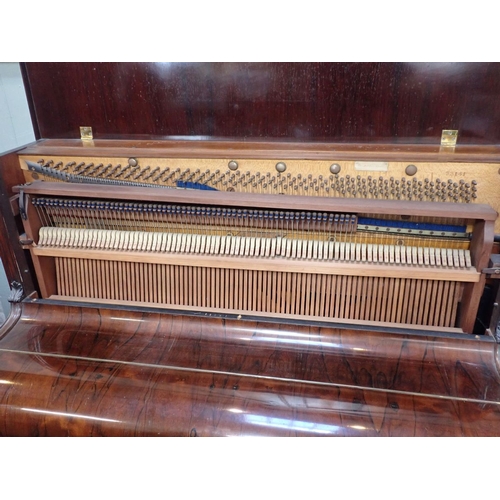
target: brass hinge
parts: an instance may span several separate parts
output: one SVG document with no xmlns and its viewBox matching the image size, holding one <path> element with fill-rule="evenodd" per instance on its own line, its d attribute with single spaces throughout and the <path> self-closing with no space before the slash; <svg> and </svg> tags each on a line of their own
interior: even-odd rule
<svg viewBox="0 0 500 500">
<path fill-rule="evenodd" d="M 458 134 L 458 130 L 444 130 L 442 131 L 441 142 L 441 147 L 452 148 L 456 146 Z"/>
<path fill-rule="evenodd" d="M 93 140 L 93 136 L 92 127 L 85 126 L 81 126 L 80 129 L 81 140 L 84 141 L 91 141 Z"/>
</svg>

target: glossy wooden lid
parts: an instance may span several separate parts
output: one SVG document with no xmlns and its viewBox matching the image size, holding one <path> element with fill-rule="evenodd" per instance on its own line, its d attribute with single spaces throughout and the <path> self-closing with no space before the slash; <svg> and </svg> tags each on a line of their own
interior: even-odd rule
<svg viewBox="0 0 500 500">
<path fill-rule="evenodd" d="M 497 362 L 497 346 L 493 338 L 459 335 L 411 334 L 395 329 L 333 327 L 318 323 L 272 323 L 249 318 L 223 318 L 205 314 L 193 316 L 121 309 L 66 306 L 32 302 L 23 304 L 19 322 L 0 341 L 1 378 L 0 391 L 0 436 L 298 436 L 491 436 L 500 434 L 500 389 Z"/>
<path fill-rule="evenodd" d="M 26 63 L 22 66 L 38 138 L 79 138 L 79 126 L 92 126 L 95 138 L 122 138 L 126 135 L 141 135 L 145 138 L 175 136 L 208 139 L 219 137 L 247 139 L 277 138 L 294 141 L 363 143 L 430 144 L 439 145 L 443 128 L 459 130 L 458 144 L 499 144 L 500 129 L 500 63 L 373 63 Z"/>
</svg>

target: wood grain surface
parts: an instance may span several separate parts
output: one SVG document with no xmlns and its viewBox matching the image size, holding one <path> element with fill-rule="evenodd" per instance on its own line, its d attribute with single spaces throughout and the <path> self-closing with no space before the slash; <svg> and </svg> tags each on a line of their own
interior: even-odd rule
<svg viewBox="0 0 500 500">
<path fill-rule="evenodd" d="M 282 195 L 278 196 L 254 193 L 231 193 L 210 191 L 163 189 L 152 189 L 147 187 L 121 186 L 119 190 L 111 189 L 109 185 L 97 185 L 36 181 L 22 188 L 25 193 L 30 194 L 52 196 L 83 197 L 104 199 L 137 200 L 153 202 L 178 203 L 255 208 L 307 210 L 345 213 L 356 212 L 383 215 L 410 215 L 431 217 L 436 215 L 437 206 L 439 210 L 439 218 L 463 218 L 480 220 L 495 221 L 498 215 L 489 205 L 473 204 L 443 203 L 438 205 L 432 202 L 414 202 L 410 201 L 343 198 L 331 198 L 325 199 L 318 197 Z M 19 192 L 20 188 L 16 186 L 13 191 Z"/>
<path fill-rule="evenodd" d="M 39 138 L 79 138 L 79 126 L 92 126 L 96 138 L 109 138 L 132 134 L 167 136 L 265 138 L 286 138 L 299 141 L 320 140 L 331 142 L 350 142 L 439 143 L 442 129 L 459 129 L 459 143 L 499 144 L 500 104 L 494 97 L 500 94 L 500 63 L 366 63 L 25 63 L 23 67 Z"/>
<path fill-rule="evenodd" d="M 143 311 L 71 307 L 25 302 L 22 319 L 0 339 L 0 435 L 81 435 L 104 436 L 120 435 L 241 436 L 255 435 L 290 436 L 340 435 L 383 436 L 500 435 L 500 380 L 497 368 L 497 344 L 488 337 L 410 333 L 396 330 L 355 329 L 308 324 L 275 323 L 242 318 L 238 320 L 207 315 L 191 316 Z"/>
</svg>

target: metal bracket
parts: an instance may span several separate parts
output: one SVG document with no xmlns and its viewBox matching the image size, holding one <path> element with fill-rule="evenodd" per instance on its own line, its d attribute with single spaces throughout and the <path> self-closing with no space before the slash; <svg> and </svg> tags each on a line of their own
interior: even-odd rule
<svg viewBox="0 0 500 500">
<path fill-rule="evenodd" d="M 24 291 L 22 286 L 19 282 L 15 281 L 10 282 L 11 291 L 9 295 L 8 300 L 8 301 L 12 303 L 20 303 L 24 296 Z"/>
<path fill-rule="evenodd" d="M 87 127 L 83 126 L 85 127 L 80 127 L 81 140 L 84 141 L 91 141 L 93 140 L 93 136 L 92 127 Z"/>
<path fill-rule="evenodd" d="M 482 273 L 487 275 L 491 278 L 498 279 L 500 279 L 500 255 L 496 254 L 494 254 L 490 256 L 490 259 L 487 268 L 482 269 Z"/>
<path fill-rule="evenodd" d="M 32 239 L 27 237 L 26 233 L 22 233 L 19 238 L 19 242 L 23 249 L 28 249 L 33 245 L 33 241 Z"/>
<path fill-rule="evenodd" d="M 19 211 L 21 215 L 21 217 L 25 220 L 27 220 L 27 213 L 26 209 L 27 201 L 26 196 L 27 196 L 24 192 L 22 188 L 21 188 L 19 192 Z"/>
<path fill-rule="evenodd" d="M 494 268 L 484 268 L 482 271 L 483 274 L 489 275 L 490 278 L 499 279 L 500 277 L 500 269 Z"/>
<path fill-rule="evenodd" d="M 495 330 L 493 335 L 497 343 L 500 343 L 500 322 L 498 322 Z"/>
<path fill-rule="evenodd" d="M 444 130 L 442 131 L 441 142 L 441 146 L 444 147 L 448 147 L 453 148 L 456 146 L 458 134 L 458 130 Z"/>
</svg>

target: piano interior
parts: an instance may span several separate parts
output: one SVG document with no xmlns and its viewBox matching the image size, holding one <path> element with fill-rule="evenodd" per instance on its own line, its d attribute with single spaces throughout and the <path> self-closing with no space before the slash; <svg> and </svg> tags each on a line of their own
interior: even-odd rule
<svg viewBox="0 0 500 500">
<path fill-rule="evenodd" d="M 318 412 L 308 415 L 313 429 L 335 424 L 336 433 L 350 435 L 364 428 L 364 435 L 500 434 L 497 305 L 484 291 L 496 294 L 495 234 L 499 233 L 500 150 L 481 146 L 451 147 L 447 145 L 347 144 L 272 140 L 82 139 L 45 139 L 3 158 L 4 191 L 9 197 L 5 221 L 17 233 L 6 256 L 17 283 L 25 283 L 17 315 L 0 332 L 0 357 L 7 364 L 9 352 L 38 353 L 54 380 L 64 371 L 56 360 L 76 358 L 84 380 L 90 365 L 130 364 L 132 387 L 126 395 L 135 407 L 120 410 L 131 423 L 142 410 L 136 403 L 148 390 L 148 382 L 137 382 L 137 360 L 168 379 L 168 391 L 154 403 L 152 412 L 175 416 L 175 424 L 153 419 L 138 434 L 194 435 L 245 434 L 252 426 L 249 419 L 207 424 L 194 407 L 211 393 L 211 411 L 221 415 L 227 410 L 225 386 L 218 381 L 200 388 L 193 374 L 236 377 L 249 393 L 240 412 L 249 404 L 270 425 L 260 428 L 267 435 L 277 435 L 270 407 L 276 393 L 287 400 L 296 389 L 303 400 L 281 406 L 281 419 L 314 404 Z M 38 433 L 41 423 L 35 419 L 11 424 L 19 412 L 13 402 L 5 412 L 4 435 Z M 123 320 L 148 325 L 141 340 L 115 330 L 108 322 L 113 314 Z M 70 429 L 62 416 L 47 432 L 54 434 L 86 435 L 93 432 L 85 424 Z M 151 348 L 158 334 L 177 339 L 168 355 Z M 131 430 L 100 423 L 99 435 L 125 435 Z M 189 386 L 189 402 L 174 400 L 180 383 Z M 92 343 L 98 338 L 124 346 L 109 353 L 101 342 L 99 350 Z M 49 388 L 44 386 L 39 405 L 52 409 Z M 461 410 L 440 409 L 435 413 L 428 404 L 443 404 L 442 399 Z M 309 435 L 306 428 L 289 427 L 285 435 Z M 99 402 L 109 408 L 117 399 L 103 395 Z M 252 364 L 247 366 L 248 340 L 252 339 Z M 36 360 L 30 357 L 30 368 L 12 367 L 34 373 Z M 101 415 L 102 405 L 86 408 L 94 415 Z M 351 426 L 338 424 L 349 413 Z M 18 269 L 28 269 L 31 285 Z M 276 357 L 284 362 L 269 365 L 266 360 Z M 401 415 L 387 413 L 401 404 Z M 153 323 L 167 325 L 155 333 Z M 113 376 L 107 373 L 104 382 L 113 384 Z M 410 418 L 411 404 L 419 410 Z M 78 350 L 70 339 L 80 339 Z M 140 356 L 151 350 L 151 360 Z M 267 389 L 257 385 L 268 379 Z M 359 405 L 366 410 L 355 417 Z M 219 386 L 220 398 L 212 393 Z"/>
<path fill-rule="evenodd" d="M 76 189 L 60 184 L 37 182 L 20 190 L 26 212 L 24 220 L 27 238 L 33 242 L 31 252 L 39 274 L 42 297 L 135 305 L 142 304 L 274 316 L 373 322 L 430 327 L 461 327 L 470 334 L 482 291 L 481 274 L 476 267 L 482 255 L 488 254 L 496 212 L 486 206 L 453 204 L 441 211 L 443 217 L 436 217 L 434 204 L 422 203 L 417 207 L 403 202 L 368 199 L 332 199 L 254 194 L 238 197 L 216 191 L 163 189 L 128 188 L 128 193 L 110 192 L 106 185 L 81 185 Z"/>
</svg>

